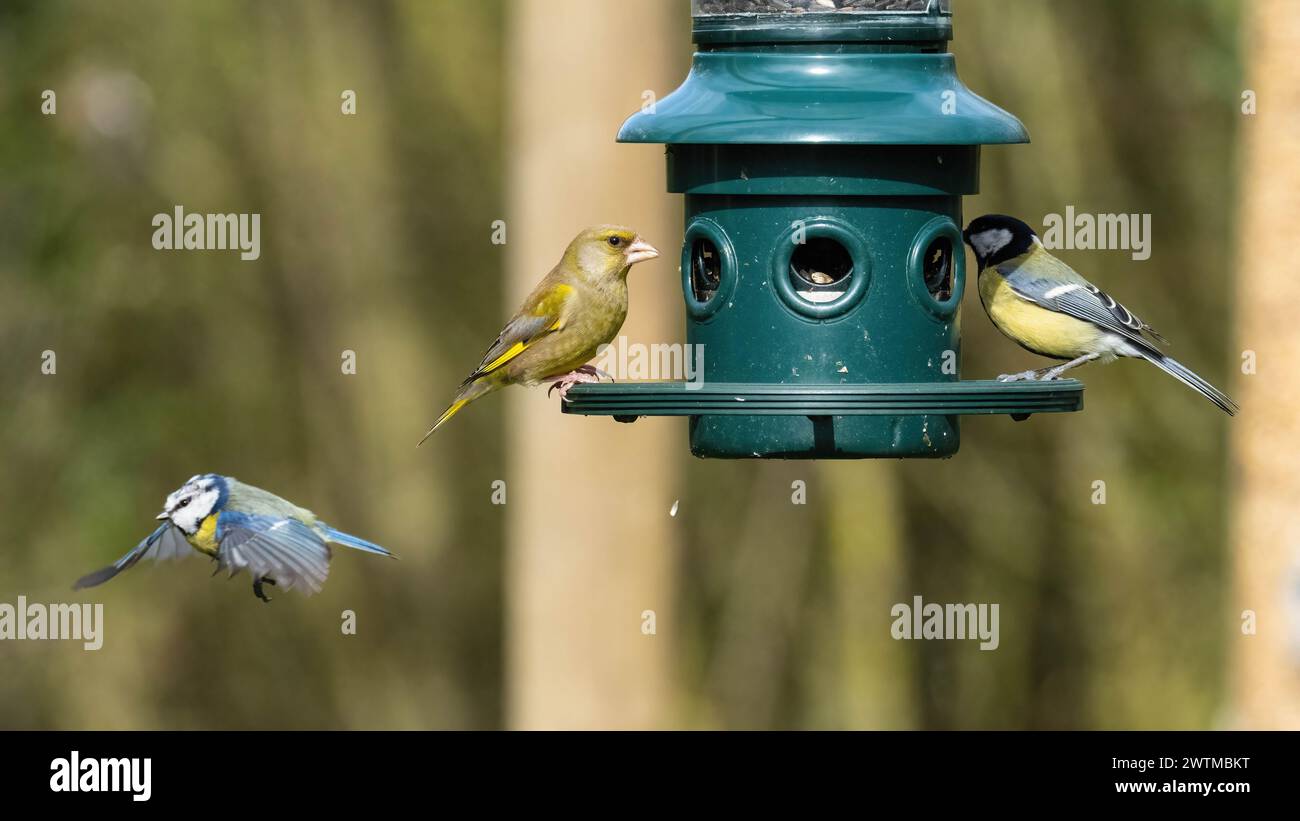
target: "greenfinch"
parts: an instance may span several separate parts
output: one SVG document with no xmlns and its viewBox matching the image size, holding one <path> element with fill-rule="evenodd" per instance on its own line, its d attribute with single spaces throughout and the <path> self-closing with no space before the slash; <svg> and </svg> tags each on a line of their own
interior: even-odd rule
<svg viewBox="0 0 1300 821">
<path fill-rule="evenodd" d="M 552 390 L 558 389 L 563 400 L 573 383 L 597 381 L 601 372 L 586 363 L 595 356 L 600 346 L 612 341 L 622 326 L 628 311 L 627 275 L 632 265 L 659 257 L 659 252 L 629 228 L 607 225 L 584 229 L 568 246 L 560 262 L 537 285 L 485 354 L 480 364 L 461 384 L 451 404 L 421 440 L 420 444 L 473 400 L 512 384 L 533 385 L 554 379 Z"/>
</svg>

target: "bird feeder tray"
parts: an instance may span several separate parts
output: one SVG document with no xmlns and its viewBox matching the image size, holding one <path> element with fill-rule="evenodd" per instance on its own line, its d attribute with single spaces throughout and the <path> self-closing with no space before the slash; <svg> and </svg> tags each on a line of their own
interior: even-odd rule
<svg viewBox="0 0 1300 821">
<path fill-rule="evenodd" d="M 912 457 L 939 456 L 957 449 L 959 434 L 955 416 L 1004 414 L 1021 421 L 1031 414 L 1076 411 L 1082 407 L 1082 385 L 1074 379 L 1050 381 L 1005 383 L 989 380 L 935 383 L 808 385 L 774 384 L 705 384 L 696 389 L 684 382 L 653 382 L 575 385 L 570 391 L 563 411 L 572 414 L 613 416 L 617 421 L 631 422 L 643 416 L 690 416 L 692 441 L 707 441 L 711 457 L 859 458 L 868 449 L 873 456 Z M 717 422 L 722 417 L 741 417 L 749 420 L 741 429 Z M 883 419 L 850 420 L 845 417 L 887 417 Z"/>
<path fill-rule="evenodd" d="M 668 191 L 685 195 L 685 233 L 680 265 L 689 346 L 703 346 L 703 371 L 691 382 L 577 384 L 568 394 L 564 412 L 632 420 L 641 416 L 690 416 L 691 452 L 704 457 L 842 458 L 950 456 L 958 450 L 958 416 L 1003 413 L 1021 419 L 1033 413 L 1079 411 L 1083 386 L 1075 380 L 1032 382 L 961 381 L 959 309 L 966 281 L 960 197 L 977 192 L 981 145 L 1028 142 L 1028 135 L 1015 117 L 976 95 L 960 82 L 948 47 L 953 21 L 944 0 L 832 0 L 834 6 L 790 0 L 694 0 L 693 34 L 697 47 L 690 73 L 679 89 L 630 117 L 619 132 L 618 141 L 666 144 Z"/>
<path fill-rule="evenodd" d="M 849 384 L 829 385 L 766 384 L 704 384 L 695 389 L 687 382 L 652 382 L 585 384 L 572 387 L 568 396 L 564 412 L 581 415 L 610 415 L 630 420 L 641 416 L 748 415 L 775 415 L 808 417 L 890 415 L 1027 415 L 1035 413 L 1076 411 L 1081 407 L 1082 384 L 1072 378 L 1050 381 L 1005 383 L 992 380 L 974 380 L 946 383 Z"/>
</svg>

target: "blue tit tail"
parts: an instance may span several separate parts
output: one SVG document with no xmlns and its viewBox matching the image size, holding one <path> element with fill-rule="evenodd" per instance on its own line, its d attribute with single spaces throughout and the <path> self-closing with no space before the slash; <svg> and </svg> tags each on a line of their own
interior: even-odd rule
<svg viewBox="0 0 1300 821">
<path fill-rule="evenodd" d="M 391 552 L 381 546 L 335 529 L 321 523 L 323 537 L 330 542 L 366 552 L 387 556 L 391 558 L 396 558 Z"/>
<path fill-rule="evenodd" d="M 1176 360 L 1152 349 L 1139 348 L 1138 351 L 1142 357 L 1205 397 L 1230 416 L 1234 415 L 1239 408 L 1232 399 L 1191 370 Z"/>
</svg>

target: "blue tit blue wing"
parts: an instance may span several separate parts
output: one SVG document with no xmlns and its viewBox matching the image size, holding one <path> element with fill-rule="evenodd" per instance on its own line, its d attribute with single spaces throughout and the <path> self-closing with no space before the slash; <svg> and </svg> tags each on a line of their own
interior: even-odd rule
<svg viewBox="0 0 1300 821">
<path fill-rule="evenodd" d="M 218 566 L 231 576 L 246 569 L 256 581 L 268 577 L 283 589 L 299 589 L 308 595 L 320 591 L 328 575 L 330 551 L 324 540 L 309 526 L 294 518 L 224 511 L 218 520 L 217 534 L 218 548 L 217 556 Z"/>
<path fill-rule="evenodd" d="M 74 590 L 96 586 L 109 580 L 122 571 L 131 567 L 143 558 L 166 560 L 194 554 L 194 552 L 180 531 L 170 522 L 165 522 L 154 531 L 129 552 L 111 565 L 86 575 L 76 581 L 73 586 Z"/>
</svg>

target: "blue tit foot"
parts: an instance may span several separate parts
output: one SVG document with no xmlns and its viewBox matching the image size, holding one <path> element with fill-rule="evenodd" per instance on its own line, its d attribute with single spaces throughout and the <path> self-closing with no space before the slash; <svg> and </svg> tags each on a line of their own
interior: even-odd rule
<svg viewBox="0 0 1300 821">
<path fill-rule="evenodd" d="M 276 582 L 272 579 L 268 577 L 263 577 L 253 582 L 253 591 L 256 597 L 266 603 L 268 603 L 272 600 L 263 592 L 262 584 L 269 584 L 276 587 Z"/>
</svg>

